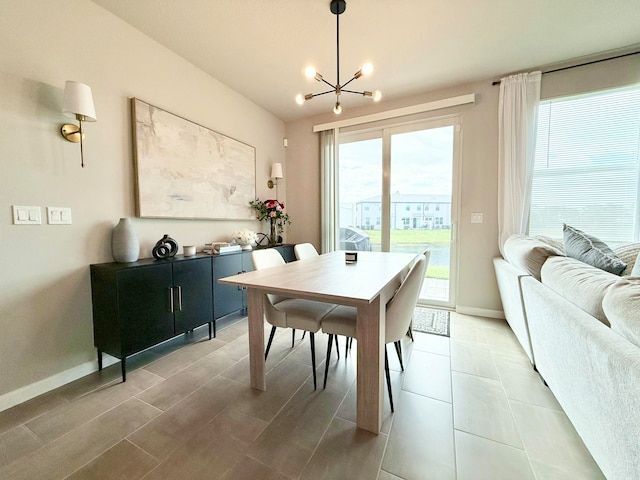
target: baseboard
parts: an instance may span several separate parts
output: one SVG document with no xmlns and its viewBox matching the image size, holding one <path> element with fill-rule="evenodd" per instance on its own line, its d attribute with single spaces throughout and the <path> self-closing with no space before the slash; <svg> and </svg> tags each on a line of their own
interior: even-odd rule
<svg viewBox="0 0 640 480">
<path fill-rule="evenodd" d="M 39 381 L 10 392 L 0 396 L 0 412 L 27 401 L 94 372 L 98 370 L 97 361 L 93 360 L 64 371 Z M 120 361 L 116 358 L 103 354 L 103 368 Z"/>
<path fill-rule="evenodd" d="M 469 307 L 457 305 L 455 312 L 462 314 L 478 316 L 492 318 L 504 319 L 506 318 L 503 311 L 490 310 L 473 307 Z"/>
</svg>

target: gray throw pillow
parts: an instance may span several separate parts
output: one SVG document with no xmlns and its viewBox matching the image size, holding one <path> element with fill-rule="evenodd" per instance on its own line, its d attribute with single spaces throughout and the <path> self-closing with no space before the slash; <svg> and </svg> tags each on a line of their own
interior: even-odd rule
<svg viewBox="0 0 640 480">
<path fill-rule="evenodd" d="M 578 229 L 564 224 L 563 229 L 564 244 L 566 256 L 574 258 L 595 267 L 614 274 L 619 275 L 626 269 L 626 264 L 616 256 L 610 248 L 606 244 L 596 237 L 589 235 Z"/>
</svg>

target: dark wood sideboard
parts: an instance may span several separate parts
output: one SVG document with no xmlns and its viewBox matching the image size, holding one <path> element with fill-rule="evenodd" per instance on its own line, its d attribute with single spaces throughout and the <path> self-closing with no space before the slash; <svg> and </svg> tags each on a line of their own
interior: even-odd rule
<svg viewBox="0 0 640 480">
<path fill-rule="evenodd" d="M 215 337 L 216 320 L 227 315 L 246 309 L 246 292 L 242 288 L 218 283 L 218 279 L 239 273 L 253 270 L 250 250 L 219 255 L 208 255 L 200 254 L 190 257 L 178 255 L 170 259 L 160 260 L 149 258 L 130 263 L 107 263 L 90 265 L 93 310 L 94 344 L 97 349 L 99 370 L 102 370 L 102 352 L 121 360 L 122 379 L 126 382 L 126 358 L 153 346 L 205 324 L 209 324 L 209 338 Z M 294 245 L 280 245 L 275 247 L 287 262 L 295 260 Z"/>
</svg>

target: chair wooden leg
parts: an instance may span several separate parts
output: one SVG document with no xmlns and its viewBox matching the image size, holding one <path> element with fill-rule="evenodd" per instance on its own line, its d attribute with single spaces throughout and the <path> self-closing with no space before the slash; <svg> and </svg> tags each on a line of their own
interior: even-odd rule
<svg viewBox="0 0 640 480">
<path fill-rule="evenodd" d="M 347 357 L 347 353 L 350 345 L 350 337 L 345 337 L 346 342 L 345 343 L 345 358 Z"/>
<path fill-rule="evenodd" d="M 338 359 L 340 359 L 339 347 L 338 340 L 338 335 L 333 335 L 335 343 L 336 349 L 336 351 Z"/>
<path fill-rule="evenodd" d="M 294 347 L 295 339 L 295 329 L 292 329 L 292 343 L 291 347 L 293 348 Z"/>
<path fill-rule="evenodd" d="M 272 342 L 273 339 L 276 331 L 276 327 L 274 326 L 273 325 L 270 334 L 270 335 L 265 353 L 265 361 L 266 361 Z"/>
<path fill-rule="evenodd" d="M 313 377 L 314 385 L 314 389 L 315 391 L 317 387 L 316 380 L 316 372 L 315 351 L 315 346 L 314 333 L 310 332 L 311 357 L 312 359 Z"/>
<path fill-rule="evenodd" d="M 395 342 L 394 343 L 394 344 L 398 357 L 401 367 L 401 370 L 404 371 L 403 361 L 402 356 L 401 342 L 399 341 Z"/>
<path fill-rule="evenodd" d="M 333 340 L 333 334 L 329 334 L 329 340 L 327 348 L 327 354 L 325 364 L 325 373 L 324 378 L 323 389 L 326 389 L 326 385 L 328 376 L 328 372 L 330 359 L 331 351 Z"/>
<path fill-rule="evenodd" d="M 394 412 L 394 407 L 392 393 L 391 385 L 389 368 L 387 352 L 386 348 L 386 344 L 385 346 L 385 368 L 386 380 L 388 391 L 390 403 L 391 411 Z"/>
</svg>

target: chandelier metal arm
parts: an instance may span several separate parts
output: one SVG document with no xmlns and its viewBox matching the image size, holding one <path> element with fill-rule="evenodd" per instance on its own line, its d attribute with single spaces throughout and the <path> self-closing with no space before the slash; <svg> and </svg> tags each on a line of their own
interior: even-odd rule
<svg viewBox="0 0 640 480">
<path fill-rule="evenodd" d="M 363 91 L 357 91 L 342 89 L 342 92 L 346 92 L 361 95 L 365 95 L 365 92 Z"/>
<path fill-rule="evenodd" d="M 352 78 L 343 85 L 341 86 L 344 87 L 345 87 L 352 82 L 358 78 L 359 77 L 353 76 Z"/>
<path fill-rule="evenodd" d="M 334 89 L 319 93 L 317 93 L 312 95 L 312 98 L 318 96 L 324 95 L 330 93 L 335 93 L 335 89 Z"/>
<path fill-rule="evenodd" d="M 332 84 L 323 78 L 320 81 L 324 82 L 326 84 L 335 90 L 336 89 L 336 85 Z"/>
</svg>

